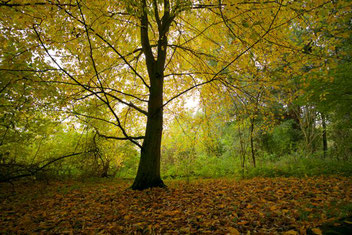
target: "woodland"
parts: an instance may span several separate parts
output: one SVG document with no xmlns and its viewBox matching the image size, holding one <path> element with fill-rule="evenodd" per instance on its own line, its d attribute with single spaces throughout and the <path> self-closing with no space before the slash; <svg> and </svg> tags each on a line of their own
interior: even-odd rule
<svg viewBox="0 0 352 235">
<path fill-rule="evenodd" d="M 60 0 L 0 0 L 0 234 L 30 233 L 159 234 L 347 234 L 352 232 L 352 6 L 351 0 Z"/>
</svg>

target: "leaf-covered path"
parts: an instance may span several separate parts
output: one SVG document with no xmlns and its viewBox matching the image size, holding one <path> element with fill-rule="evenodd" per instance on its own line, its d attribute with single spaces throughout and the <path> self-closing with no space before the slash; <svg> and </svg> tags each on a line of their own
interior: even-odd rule
<svg viewBox="0 0 352 235">
<path fill-rule="evenodd" d="M 142 191 L 134 191 L 126 189 L 130 183 L 116 180 L 84 183 L 72 182 L 44 184 L 35 184 L 28 186 L 17 187 L 14 195 L 9 196 L 9 185 L 1 185 L 0 224 L 0 233 L 4 234 L 21 233 L 63 233 L 138 234 L 162 234 L 169 233 L 192 234 L 234 234 L 251 232 L 256 233 L 272 233 L 305 234 L 308 229 L 319 234 L 319 226 L 324 223 L 352 215 L 352 179 L 341 177 L 319 177 L 317 178 L 259 178 L 237 181 L 227 179 L 217 180 L 202 180 L 192 181 L 188 184 L 180 181 L 167 182 L 169 189 L 154 189 Z"/>
</svg>

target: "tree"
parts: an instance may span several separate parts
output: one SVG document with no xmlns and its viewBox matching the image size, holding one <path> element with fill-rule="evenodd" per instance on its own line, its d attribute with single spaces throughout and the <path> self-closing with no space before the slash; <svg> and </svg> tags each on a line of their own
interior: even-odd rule
<svg viewBox="0 0 352 235">
<path fill-rule="evenodd" d="M 268 64 L 275 64 L 275 58 L 282 53 L 292 53 L 293 46 L 287 38 L 291 30 L 293 22 L 303 22 L 305 15 L 313 15 L 334 3 L 327 1 L 305 1 L 301 2 L 289 1 L 232 1 L 146 0 L 113 1 L 109 2 L 95 0 L 69 1 L 1 1 L 0 5 L 2 14 L 1 25 L 12 29 L 8 34 L 31 42 L 30 46 L 22 49 L 32 51 L 44 60 L 50 58 L 50 65 L 43 69 L 56 68 L 61 79 L 49 78 L 45 82 L 56 83 L 71 100 L 64 110 L 78 117 L 84 117 L 104 123 L 108 128 L 99 129 L 95 126 L 100 136 L 109 139 L 132 141 L 141 151 L 140 165 L 132 188 L 140 190 L 151 187 L 165 187 L 160 175 L 160 150 L 163 126 L 163 115 L 166 107 L 174 108 L 178 105 L 171 102 L 196 88 L 200 88 L 204 92 L 223 91 L 224 84 L 233 87 L 244 85 L 235 77 L 231 84 L 226 81 L 229 76 L 247 71 L 251 71 Z"/>
</svg>

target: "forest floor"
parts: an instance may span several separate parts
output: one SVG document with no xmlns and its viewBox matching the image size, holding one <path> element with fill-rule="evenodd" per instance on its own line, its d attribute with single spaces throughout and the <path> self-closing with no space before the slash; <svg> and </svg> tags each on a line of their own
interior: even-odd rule
<svg viewBox="0 0 352 235">
<path fill-rule="evenodd" d="M 234 234 L 246 233 L 297 234 L 320 234 L 327 228 L 325 224 L 330 223 L 332 227 L 351 228 L 352 202 L 352 178 L 333 176 L 323 176 L 321 177 L 295 178 L 255 178 L 247 180 L 215 179 L 205 180 L 193 180 L 189 182 L 178 180 L 166 181 L 167 189 L 158 188 L 141 191 L 134 191 L 127 188 L 132 182 L 115 179 L 99 180 L 82 182 L 74 181 L 23 184 L 16 182 L 14 190 L 9 183 L 0 185 L 0 234 L 29 233 L 49 233 L 74 234 L 79 233 L 110 234 Z"/>
</svg>

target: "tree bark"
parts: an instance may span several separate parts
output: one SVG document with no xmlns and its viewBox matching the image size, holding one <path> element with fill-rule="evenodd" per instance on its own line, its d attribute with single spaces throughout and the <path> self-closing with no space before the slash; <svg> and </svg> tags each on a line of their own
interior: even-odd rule
<svg viewBox="0 0 352 235">
<path fill-rule="evenodd" d="M 242 178 L 244 178 L 245 170 L 245 164 L 246 152 L 243 139 L 242 138 L 242 134 L 240 126 L 238 126 L 238 130 L 240 142 L 240 152 L 241 168 Z"/>
<path fill-rule="evenodd" d="M 164 0 L 164 14 L 161 20 L 159 17 L 158 8 L 156 1 L 154 2 L 155 14 L 155 18 L 157 19 L 159 36 L 157 48 L 157 56 L 154 58 L 148 35 L 148 26 L 149 28 L 148 18 L 146 10 L 146 0 L 142 1 L 143 13 L 141 17 L 141 41 L 143 52 L 145 56 L 147 69 L 150 81 L 148 107 L 146 131 L 144 141 L 142 145 L 141 154 L 137 175 L 132 186 L 132 189 L 137 190 L 141 190 L 153 187 L 165 187 L 160 175 L 161 142 L 162 138 L 163 120 L 163 95 L 164 69 L 166 58 L 167 38 L 167 34 L 173 18 L 170 14 L 170 6 L 168 0 Z"/>
<path fill-rule="evenodd" d="M 254 142 L 253 138 L 254 126 L 254 121 L 255 120 L 251 119 L 251 123 L 250 136 L 251 152 L 252 157 L 253 167 L 256 167 L 256 161 L 255 157 Z"/>
<path fill-rule="evenodd" d="M 325 159 L 327 156 L 328 147 L 327 142 L 327 138 L 326 121 L 326 116 L 322 113 L 321 112 L 322 122 L 323 132 L 322 136 L 323 142 L 323 155 Z"/>
<path fill-rule="evenodd" d="M 165 186 L 160 176 L 160 162 L 161 150 L 162 128 L 163 119 L 162 100 L 162 87 L 163 83 L 161 77 L 153 79 L 157 82 L 151 85 L 149 102 L 148 103 L 148 112 L 147 123 L 144 142 L 143 143 L 141 151 L 141 156 L 139 165 L 137 175 L 133 184 L 132 189 L 142 190 L 147 188 L 156 187 L 163 187 Z"/>
</svg>

